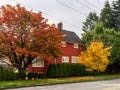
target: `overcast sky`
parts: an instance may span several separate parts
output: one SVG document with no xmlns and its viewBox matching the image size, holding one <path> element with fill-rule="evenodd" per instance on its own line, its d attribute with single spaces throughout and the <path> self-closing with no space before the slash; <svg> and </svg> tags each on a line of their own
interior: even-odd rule
<svg viewBox="0 0 120 90">
<path fill-rule="evenodd" d="M 0 0 L 0 5 L 11 4 L 11 5 L 15 5 L 16 3 L 20 3 L 21 5 L 26 7 L 26 8 L 30 10 L 31 9 L 36 12 L 41 11 L 44 18 L 48 19 L 49 23 L 48 21 L 49 24 L 55 23 L 57 25 L 61 20 L 63 23 L 63 29 L 75 32 L 79 37 L 81 37 L 81 33 L 83 33 L 81 29 L 82 29 L 82 22 L 85 21 L 85 20 L 89 13 L 95 11 L 99 16 L 100 11 L 103 7 L 106 0 Z M 114 0 L 108 0 L 110 3 Z"/>
</svg>

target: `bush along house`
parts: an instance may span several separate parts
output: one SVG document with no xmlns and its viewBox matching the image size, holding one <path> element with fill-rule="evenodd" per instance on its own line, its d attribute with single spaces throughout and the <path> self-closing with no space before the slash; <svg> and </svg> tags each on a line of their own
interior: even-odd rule
<svg viewBox="0 0 120 90">
<path fill-rule="evenodd" d="M 38 59 L 35 63 L 31 64 L 28 69 L 28 72 L 41 72 L 45 73 L 46 72 L 48 67 L 50 64 L 59 63 L 77 63 L 78 55 L 79 57 L 81 50 L 82 52 L 82 45 L 80 39 L 75 33 L 75 32 L 70 31 L 66 30 L 65 30 L 62 28 L 63 26 L 61 22 L 58 24 L 58 27 L 62 34 L 65 34 L 66 36 L 61 42 L 61 49 L 62 55 L 58 58 L 53 59 L 55 60 L 51 60 L 43 61 Z"/>
</svg>

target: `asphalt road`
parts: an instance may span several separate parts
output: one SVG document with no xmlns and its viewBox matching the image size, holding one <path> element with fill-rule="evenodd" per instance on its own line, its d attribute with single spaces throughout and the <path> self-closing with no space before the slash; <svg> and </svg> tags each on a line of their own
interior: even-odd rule
<svg viewBox="0 0 120 90">
<path fill-rule="evenodd" d="M 50 85 L 46 86 L 42 86 L 28 87 L 21 88 L 9 89 L 5 89 L 8 90 L 120 90 L 120 79 L 116 79 L 112 80 L 108 80 L 102 81 L 86 82 L 76 83 L 64 84 Z"/>
</svg>

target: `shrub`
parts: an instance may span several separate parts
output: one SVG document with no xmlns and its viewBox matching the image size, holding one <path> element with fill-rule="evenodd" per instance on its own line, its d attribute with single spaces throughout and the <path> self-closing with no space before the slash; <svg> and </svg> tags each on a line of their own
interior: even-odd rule
<svg viewBox="0 0 120 90">
<path fill-rule="evenodd" d="M 0 81 L 2 81 L 4 76 L 3 69 L 4 68 L 0 66 Z"/>
<path fill-rule="evenodd" d="M 46 73 L 47 77 L 53 78 L 57 78 L 57 77 L 61 75 L 59 74 L 58 76 L 58 69 L 57 65 L 58 65 L 60 64 L 55 65 L 57 64 L 51 64 L 48 66 L 47 75 Z"/>
<path fill-rule="evenodd" d="M 30 72 L 29 74 L 28 72 L 28 79 L 32 79 L 34 77 L 34 73 Z"/>
<path fill-rule="evenodd" d="M 13 80 L 11 81 L 16 80 L 18 79 L 18 74 L 17 74 L 10 70 L 10 71 L 5 69 L 2 67 L 0 67 L 0 81 L 10 81 Z"/>
<path fill-rule="evenodd" d="M 38 79 L 43 78 L 45 78 L 45 73 L 38 73 Z"/>
<path fill-rule="evenodd" d="M 62 64 L 58 63 L 57 65 L 56 63 L 57 69 L 56 73 L 57 71 L 57 77 L 62 77 L 63 75 L 63 69 Z"/>
<path fill-rule="evenodd" d="M 28 74 L 28 79 L 32 79 L 32 78 L 36 79 L 39 78 L 37 79 L 44 78 L 45 78 L 45 74 L 43 73 L 35 73 L 31 72 L 29 73 Z"/>
<path fill-rule="evenodd" d="M 38 78 L 38 73 L 33 73 L 33 78 L 36 79 Z"/>
<path fill-rule="evenodd" d="M 18 75 L 19 79 L 25 79 L 26 77 L 26 73 L 22 72 L 24 73 L 19 73 Z"/>
<path fill-rule="evenodd" d="M 93 73 L 91 72 L 86 71 L 85 66 L 84 66 L 80 64 L 75 64 L 61 63 L 63 64 L 58 63 L 56 64 L 50 64 L 48 67 L 47 73 L 47 77 L 52 78 L 60 78 L 67 77 L 78 76 L 82 76 L 93 75 Z"/>
<path fill-rule="evenodd" d="M 19 78 L 17 73 L 15 73 L 12 71 L 5 70 L 4 73 L 4 80 L 6 81 L 10 80 L 8 81 L 18 80 Z"/>
</svg>

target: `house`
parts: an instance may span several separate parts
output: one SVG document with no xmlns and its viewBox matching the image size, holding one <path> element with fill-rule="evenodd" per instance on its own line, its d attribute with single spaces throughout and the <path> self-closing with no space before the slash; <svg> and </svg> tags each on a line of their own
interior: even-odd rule
<svg viewBox="0 0 120 90">
<path fill-rule="evenodd" d="M 61 42 L 61 49 L 62 53 L 61 57 L 57 58 L 53 59 L 55 60 L 41 61 L 38 59 L 37 62 L 36 62 L 31 65 L 30 66 L 28 70 L 30 72 L 46 72 L 47 70 L 47 68 L 49 64 L 60 63 L 77 63 L 78 55 L 79 57 L 80 53 L 82 50 L 80 38 L 75 34 L 75 32 L 64 30 L 63 27 L 62 23 L 60 23 L 59 22 L 58 27 L 62 34 L 65 34 L 66 36 Z"/>
<path fill-rule="evenodd" d="M 8 58 L 3 56 L 3 58 L 1 55 L 0 60 L 0 67 L 2 67 L 6 69 L 11 70 L 13 67 L 10 62 Z"/>
</svg>

